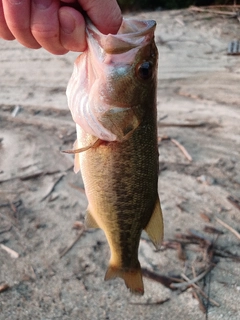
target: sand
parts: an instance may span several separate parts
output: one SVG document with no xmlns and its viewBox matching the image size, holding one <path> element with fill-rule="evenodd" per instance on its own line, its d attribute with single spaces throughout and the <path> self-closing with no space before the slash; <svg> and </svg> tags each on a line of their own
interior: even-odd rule
<svg viewBox="0 0 240 320">
<path fill-rule="evenodd" d="M 87 204 L 81 176 L 73 174 L 73 159 L 71 155 L 62 154 L 60 150 L 71 148 L 75 138 L 75 127 L 67 106 L 65 91 L 77 53 L 70 53 L 64 56 L 54 56 L 43 50 L 30 50 L 15 42 L 0 41 L 0 246 L 0 270 L 0 285 L 7 285 L 8 289 L 0 293 L 0 320 L 36 319 L 90 319 L 136 319 L 195 320 L 240 319 L 240 239 L 216 220 L 219 219 L 240 233 L 240 210 L 230 199 L 240 200 L 240 97 L 239 93 L 240 73 L 240 56 L 227 55 L 228 42 L 239 38 L 239 20 L 206 13 L 193 13 L 187 10 L 144 12 L 132 16 L 157 20 L 156 40 L 160 54 L 158 74 L 158 110 L 160 149 L 159 191 L 165 221 L 165 237 L 161 251 L 156 251 L 144 233 L 140 244 L 139 257 L 142 266 L 155 273 L 167 276 L 179 276 L 183 273 L 193 278 L 192 270 L 205 270 L 210 263 L 213 268 L 199 284 L 208 295 L 218 303 L 219 307 L 210 304 L 207 308 L 207 315 L 203 313 L 191 287 L 174 291 L 158 282 L 144 277 L 145 293 L 143 297 L 131 296 L 121 279 L 107 282 L 103 280 L 109 258 L 109 249 L 102 230 L 89 230 L 83 233 L 74 246 L 60 259 L 61 252 L 75 240 L 79 233 Z M 183 245 L 183 253 L 176 249 L 179 234 L 189 234 L 190 228 L 194 234 L 197 230 L 205 240 Z M 191 162 L 170 139 L 161 139 L 166 136 L 179 142 L 191 156 Z M 222 231 L 221 235 L 204 232 L 206 225 Z M 213 244 L 215 249 L 213 259 L 206 250 L 206 243 Z M 6 251 L 6 247 L 15 251 L 15 257 Z"/>
</svg>

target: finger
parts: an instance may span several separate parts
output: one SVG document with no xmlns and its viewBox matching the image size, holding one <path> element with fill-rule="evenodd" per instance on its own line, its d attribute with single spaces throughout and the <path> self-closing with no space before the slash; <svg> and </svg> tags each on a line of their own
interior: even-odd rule
<svg viewBox="0 0 240 320">
<path fill-rule="evenodd" d="M 62 46 L 66 49 L 70 51 L 75 51 L 80 52 L 85 50 L 86 48 L 85 25 L 85 21 L 83 17 L 79 12 L 72 8 L 66 6 L 59 8 L 60 35 L 60 39 Z"/>
<path fill-rule="evenodd" d="M 58 11 L 61 3 L 57 0 L 32 0 L 31 18 L 32 16 L 31 23 L 31 31 L 34 37 L 39 44 L 48 51 L 54 54 L 64 54 L 69 51 L 61 45 L 60 38 Z"/>
<path fill-rule="evenodd" d="M 3 9 L 7 25 L 10 31 L 15 38 L 22 44 L 27 47 L 32 48 L 39 48 L 40 46 L 34 38 L 31 33 L 30 26 L 30 0 L 3 0 Z"/>
<path fill-rule="evenodd" d="M 0 38 L 2 38 L 6 40 L 13 40 L 15 39 L 13 35 L 9 29 L 6 23 L 5 17 L 4 16 L 3 5 L 1 0 L 0 1 Z"/>
<path fill-rule="evenodd" d="M 116 34 L 120 27 L 122 20 L 121 10 L 120 9 L 118 5 L 116 0 L 78 0 L 83 9 L 83 10 L 87 12 L 87 14 L 93 23 L 99 30 L 101 32 L 105 34 L 112 33 L 112 34 Z"/>
<path fill-rule="evenodd" d="M 62 3 L 73 3 L 77 2 L 77 0 L 61 0 Z"/>
</svg>

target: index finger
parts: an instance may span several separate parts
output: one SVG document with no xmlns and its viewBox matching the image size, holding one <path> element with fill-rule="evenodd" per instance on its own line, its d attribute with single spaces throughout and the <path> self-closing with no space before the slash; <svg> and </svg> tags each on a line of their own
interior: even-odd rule
<svg viewBox="0 0 240 320">
<path fill-rule="evenodd" d="M 83 9 L 87 14 L 91 20 L 98 30 L 104 34 L 113 33 L 111 34 L 116 34 L 120 27 L 122 22 L 122 16 L 120 8 L 115 0 L 77 0 Z"/>
<path fill-rule="evenodd" d="M 22 44 L 27 47 L 32 48 L 38 48 L 41 46 L 37 42 L 32 35 L 30 28 L 30 14 L 31 0 L 2 0 L 3 10 L 4 16 L 6 20 L 6 23 L 10 31 L 15 38 Z"/>
</svg>

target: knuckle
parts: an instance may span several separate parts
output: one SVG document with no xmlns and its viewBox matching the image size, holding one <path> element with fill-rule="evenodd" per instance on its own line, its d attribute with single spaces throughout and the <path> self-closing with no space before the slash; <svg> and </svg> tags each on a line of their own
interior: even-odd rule
<svg viewBox="0 0 240 320">
<path fill-rule="evenodd" d="M 33 24 L 31 27 L 31 31 L 33 34 L 38 36 L 42 38 L 57 38 L 58 36 L 58 32 L 57 28 L 53 26 L 50 24 L 46 24 L 36 23 L 38 24 Z"/>
</svg>

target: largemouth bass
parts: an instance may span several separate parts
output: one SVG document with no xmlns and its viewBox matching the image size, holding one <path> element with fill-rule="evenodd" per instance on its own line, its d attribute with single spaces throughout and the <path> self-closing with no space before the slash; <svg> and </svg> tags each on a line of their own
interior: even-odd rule
<svg viewBox="0 0 240 320">
<path fill-rule="evenodd" d="M 158 54 L 154 39 L 155 21 L 124 20 L 117 35 L 103 35 L 88 21 L 87 26 L 87 35 L 88 49 L 77 58 L 72 76 L 69 82 L 67 90 L 68 104 L 77 128 L 77 140 L 75 144 L 75 172 L 81 170 L 87 197 L 89 203 L 86 215 L 86 227 L 100 228 L 104 231 L 111 250 L 111 256 L 105 279 L 106 280 L 118 277 L 124 279 L 126 286 L 134 293 L 143 294 L 144 290 L 140 265 L 138 258 L 138 249 L 142 230 L 145 230 L 156 247 L 160 246 L 163 235 L 163 226 L 162 215 L 158 193 L 158 157 L 156 99 L 157 65 Z"/>
</svg>

